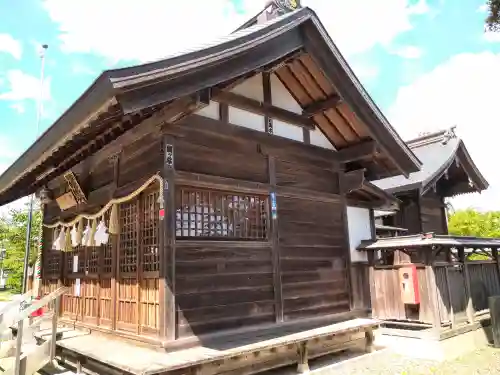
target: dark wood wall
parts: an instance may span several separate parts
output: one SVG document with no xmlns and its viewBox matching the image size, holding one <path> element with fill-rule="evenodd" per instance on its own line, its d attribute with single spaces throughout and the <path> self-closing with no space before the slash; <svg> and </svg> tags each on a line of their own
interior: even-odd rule
<svg viewBox="0 0 500 375">
<path fill-rule="evenodd" d="M 175 185 L 203 184 L 216 191 L 246 192 L 248 188 L 266 197 L 273 189 L 277 194 L 277 218 L 268 220 L 266 238 L 257 241 L 235 242 L 211 241 L 195 242 L 178 238 L 176 242 L 176 301 L 179 320 L 179 336 L 212 332 L 224 329 L 331 314 L 350 310 L 346 266 L 348 253 L 344 231 L 346 226 L 342 214 L 344 209 L 339 194 L 339 176 L 329 151 L 202 117 L 192 116 L 171 130 L 180 137 L 175 142 L 175 168 L 186 181 Z"/>
<path fill-rule="evenodd" d="M 408 229 L 408 234 L 415 234 L 425 232 L 434 232 L 437 234 L 446 234 L 448 233 L 444 203 L 443 198 L 437 194 L 431 191 L 427 192 L 424 196 L 420 196 L 416 191 L 398 195 L 398 197 L 401 201 L 399 212 L 391 218 L 384 224 L 392 225 Z"/>
<path fill-rule="evenodd" d="M 420 198 L 422 228 L 424 232 L 434 232 L 437 234 L 448 234 L 448 232 L 445 207 L 443 197 L 431 191 L 430 191 Z"/>
<path fill-rule="evenodd" d="M 144 192 L 136 201 L 121 205 L 120 216 L 122 233 L 104 249 L 93 250 L 88 248 L 81 253 L 86 262 L 98 262 L 92 274 L 70 272 L 72 253 L 64 253 L 65 267 L 62 272 L 46 266 L 43 279 L 52 278 L 70 286 L 78 276 L 82 281 L 82 297 L 74 297 L 72 289 L 66 297 L 63 309 L 68 317 L 131 334 L 156 337 L 166 335 L 170 339 L 217 332 L 234 328 L 314 317 L 349 311 L 348 248 L 345 213 L 346 207 L 340 188 L 343 174 L 335 162 L 331 151 L 192 114 L 177 124 L 151 128 L 151 132 L 144 131 L 118 140 L 92 158 L 73 169 L 88 193 L 89 204 L 61 213 L 54 202 L 47 206 L 45 218 L 50 221 L 60 217 L 69 219 L 78 212 L 96 211 L 112 197 L 129 193 L 163 167 L 162 143 L 167 136 L 174 152 L 173 171 L 166 180 L 173 194 L 174 209 L 166 208 L 174 223 L 170 241 L 160 233 L 151 238 L 151 231 L 158 231 L 156 196 L 152 199 Z M 212 207 L 227 204 L 228 199 L 246 203 L 254 215 L 246 217 L 251 223 L 229 233 L 230 229 L 208 230 L 203 220 L 216 220 Z M 153 267 L 146 254 L 153 245 L 161 249 Z M 60 178 L 49 186 L 58 195 L 64 191 L 64 181 Z M 270 193 L 276 194 L 277 216 L 273 219 Z M 43 258 L 48 260 L 53 252 L 45 250 Z M 174 268 L 168 263 L 175 258 Z"/>
</svg>

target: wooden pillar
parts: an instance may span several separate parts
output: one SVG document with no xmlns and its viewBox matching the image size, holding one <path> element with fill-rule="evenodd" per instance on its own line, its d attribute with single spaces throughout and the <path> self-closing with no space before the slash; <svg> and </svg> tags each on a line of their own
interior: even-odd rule
<svg viewBox="0 0 500 375">
<path fill-rule="evenodd" d="M 177 339 L 177 325 L 175 295 L 175 248 L 176 232 L 175 228 L 176 218 L 175 195 L 175 178 L 174 157 L 175 139 L 170 135 L 165 135 L 163 142 L 163 155 L 164 153 L 163 165 L 161 173 L 163 189 L 160 193 L 160 210 L 164 210 L 164 215 L 160 215 L 161 222 L 160 225 L 161 230 L 160 239 L 160 294 L 164 303 L 160 303 L 160 320 L 163 324 L 162 334 L 168 342 Z"/>
<path fill-rule="evenodd" d="M 463 266 L 464 272 L 465 285 L 466 297 L 466 311 L 469 324 L 472 324 L 474 321 L 474 311 L 472 301 L 472 297 L 470 283 L 470 277 L 468 267 L 468 263 L 465 254 L 464 248 L 459 248 L 459 259 Z"/>
<path fill-rule="evenodd" d="M 116 328 L 117 313 L 118 299 L 118 288 L 119 286 L 117 281 L 119 270 L 119 252 L 120 234 L 112 234 L 111 237 L 112 265 L 111 268 L 111 299 L 112 303 L 111 310 L 111 325 L 113 330 L 117 329 Z M 120 154 L 116 154 L 109 159 L 113 164 L 113 180 L 112 197 L 113 197 L 119 185 L 120 163 Z"/>
<path fill-rule="evenodd" d="M 445 266 L 445 279 L 448 296 L 449 305 L 450 307 L 450 311 L 449 311 L 451 323 L 451 327 L 454 328 L 455 324 L 455 319 L 453 305 L 450 282 L 449 277 L 449 271 L 448 266 Z"/>
<path fill-rule="evenodd" d="M 375 267 L 374 269 L 375 263 L 375 251 L 368 250 L 367 252 L 368 258 L 368 280 L 370 292 L 370 296 L 369 299 L 371 311 L 372 313 L 372 317 L 374 317 L 374 307 L 377 305 L 375 304 L 376 298 L 375 277 L 374 273 Z"/>
<path fill-rule="evenodd" d="M 270 72 L 263 72 L 262 75 L 263 98 L 264 103 L 270 105 L 272 104 L 272 96 L 270 76 Z M 274 134 L 273 124 L 273 120 L 269 115 L 265 115 L 264 118 L 265 132 L 269 134 Z"/>
<path fill-rule="evenodd" d="M 371 239 L 374 240 L 376 239 L 376 229 L 375 222 L 374 209 L 370 207 L 369 211 L 370 225 Z"/>
<path fill-rule="evenodd" d="M 277 204 L 276 185 L 276 165 L 274 156 L 268 156 L 268 168 L 269 182 L 271 187 L 271 210 L 270 230 L 272 249 L 273 279 L 273 283 L 275 303 L 275 318 L 276 322 L 282 322 L 284 319 L 284 305 L 282 291 L 281 268 L 279 241 L 278 222 L 277 207 L 272 208 L 272 206 Z"/>
<path fill-rule="evenodd" d="M 499 285 L 500 283 L 500 266 L 499 259 L 498 248 L 492 248 L 492 257 L 495 262 L 496 266 L 497 274 L 497 281 Z"/>
<path fill-rule="evenodd" d="M 343 239 L 342 244 L 345 250 L 346 261 L 347 285 L 349 294 L 349 298 L 350 310 L 353 310 L 354 306 L 353 301 L 353 290 L 352 269 L 350 253 L 349 232 L 348 228 L 347 205 L 347 201 L 346 197 L 347 191 L 344 182 L 345 178 L 344 166 L 338 166 L 337 170 L 338 176 L 338 181 L 339 191 L 341 206 L 341 215 L 343 227 Z"/>
<path fill-rule="evenodd" d="M 430 247 L 424 248 L 425 254 L 425 273 L 427 281 L 427 291 L 430 297 L 430 306 L 432 313 L 432 319 L 433 329 L 437 331 L 441 329 L 441 320 L 439 312 L 438 303 L 437 286 L 433 264 L 434 256 L 434 250 Z"/>
</svg>

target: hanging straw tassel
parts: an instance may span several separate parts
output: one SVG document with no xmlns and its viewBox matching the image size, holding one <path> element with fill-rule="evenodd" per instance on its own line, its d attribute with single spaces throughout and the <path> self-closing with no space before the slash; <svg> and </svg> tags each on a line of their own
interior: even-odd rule
<svg viewBox="0 0 500 375">
<path fill-rule="evenodd" d="M 110 215 L 108 232 L 111 234 L 119 234 L 119 230 L 118 211 L 118 204 L 114 203 L 112 207 Z"/>
<path fill-rule="evenodd" d="M 83 222 L 83 218 L 80 218 L 78 222 L 76 239 L 78 244 L 83 245 L 82 243 L 83 231 L 84 230 L 83 226 L 84 226 Z"/>
<path fill-rule="evenodd" d="M 95 237 L 97 226 L 97 219 L 94 219 L 92 222 L 91 230 L 90 233 L 89 242 L 88 246 L 95 246 Z"/>
<path fill-rule="evenodd" d="M 59 235 L 59 231 L 56 227 L 53 232 L 52 246 L 52 250 L 57 250 L 57 242 Z"/>
<path fill-rule="evenodd" d="M 70 252 L 72 251 L 71 231 L 68 227 L 65 232 L 65 243 L 63 251 Z"/>
</svg>

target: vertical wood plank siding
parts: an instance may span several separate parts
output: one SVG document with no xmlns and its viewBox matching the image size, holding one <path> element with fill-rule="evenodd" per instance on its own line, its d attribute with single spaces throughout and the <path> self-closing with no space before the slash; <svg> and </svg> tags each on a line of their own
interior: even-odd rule
<svg viewBox="0 0 500 375">
<path fill-rule="evenodd" d="M 113 179 L 113 164 L 108 161 L 93 165 L 84 183 L 89 189 L 89 202 L 80 208 L 81 212 L 95 212 L 114 196 L 131 193 L 154 173 L 161 171 L 175 191 L 171 198 L 155 185 L 132 201 L 120 205 L 120 235 L 111 237 L 111 244 L 97 248 L 78 248 L 69 253 L 53 253 L 47 240 L 44 252 L 44 283 L 46 292 L 60 279 L 55 262 L 64 266 L 62 283 L 71 287 L 63 302 L 63 313 L 68 319 L 132 335 L 167 340 L 277 322 L 281 320 L 290 321 L 349 311 L 349 285 L 347 281 L 347 255 L 342 201 L 339 195 L 338 172 L 334 166 L 333 152 L 214 120 L 193 115 L 178 124 L 168 126 L 168 135 L 175 143 L 175 169 L 166 174 L 163 167 L 162 137 L 148 135 L 123 145 L 117 177 Z M 269 193 L 273 185 L 277 195 L 277 233 L 273 244 Z M 53 201 L 47 208 L 48 220 L 71 217 L 79 211 L 60 212 Z M 221 213 L 232 205 L 238 205 L 244 217 L 221 218 Z M 167 220 L 159 220 L 159 194 L 164 194 Z M 82 279 L 81 297 L 74 296 L 73 289 L 76 277 Z M 78 254 L 79 265 L 77 274 L 72 272 L 73 256 Z M 175 242 L 175 257 L 169 255 L 169 240 Z M 272 154 L 274 175 L 270 175 L 269 160 Z M 52 189 L 64 190 L 63 184 L 53 184 Z M 167 221 L 173 220 L 173 228 L 168 230 Z M 279 290 L 283 296 L 276 299 Z"/>
</svg>

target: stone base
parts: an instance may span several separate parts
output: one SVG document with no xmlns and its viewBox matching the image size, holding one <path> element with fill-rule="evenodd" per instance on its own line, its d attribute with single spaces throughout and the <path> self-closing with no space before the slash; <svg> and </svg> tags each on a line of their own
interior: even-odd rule
<svg viewBox="0 0 500 375">
<path fill-rule="evenodd" d="M 479 326 L 474 329 L 442 340 L 436 339 L 415 338 L 396 336 L 380 333 L 376 336 L 375 343 L 379 346 L 385 347 L 396 353 L 406 356 L 416 358 L 440 361 L 451 360 L 472 351 L 488 346 L 491 336 L 491 326 L 483 327 Z"/>
</svg>

